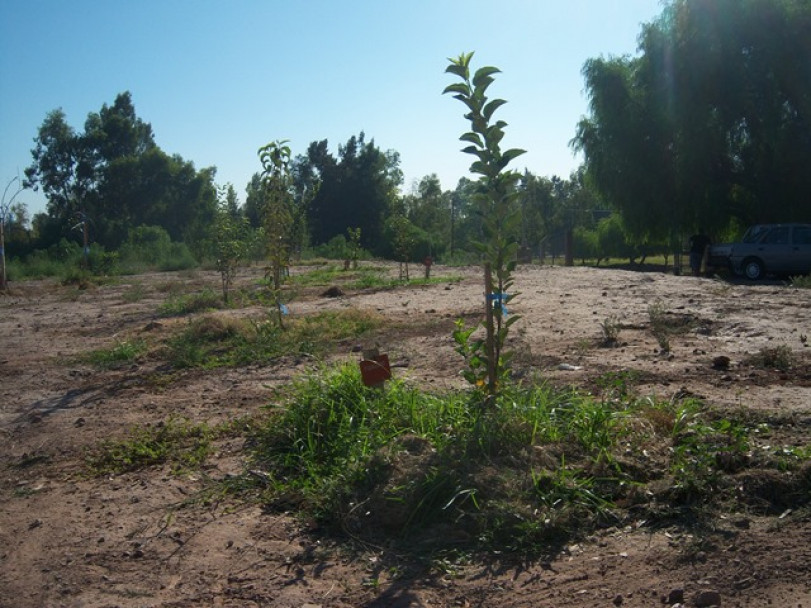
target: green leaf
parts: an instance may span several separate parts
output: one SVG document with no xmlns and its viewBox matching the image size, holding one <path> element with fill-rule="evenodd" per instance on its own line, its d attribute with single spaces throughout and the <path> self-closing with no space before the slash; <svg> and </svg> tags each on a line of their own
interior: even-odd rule
<svg viewBox="0 0 811 608">
<path fill-rule="evenodd" d="M 507 103 L 505 100 L 499 99 L 493 99 L 486 104 L 483 109 L 482 113 L 485 119 L 489 121 L 497 108 Z"/>
<path fill-rule="evenodd" d="M 511 315 L 506 319 L 505 323 L 505 327 L 508 328 L 513 324 L 522 318 L 521 315 Z"/>
<path fill-rule="evenodd" d="M 480 161 L 475 161 L 470 167 L 470 172 L 481 174 L 486 176 L 490 176 L 492 172 L 490 168 L 484 162 Z"/>
<path fill-rule="evenodd" d="M 468 146 L 460 150 L 464 153 L 473 154 L 477 156 L 482 162 L 486 161 L 486 157 L 487 153 L 475 146 Z"/>
<path fill-rule="evenodd" d="M 474 95 L 477 95 L 483 106 L 486 100 L 485 93 L 487 89 L 494 80 L 493 78 L 485 78 L 476 84 L 474 91 Z"/>
<path fill-rule="evenodd" d="M 474 52 L 465 53 L 463 52 L 456 58 L 448 58 L 448 60 L 453 65 L 462 67 L 468 70 L 470 61 L 474 54 Z"/>
<path fill-rule="evenodd" d="M 508 163 L 519 156 L 525 153 L 526 151 L 522 149 L 509 149 L 503 153 L 502 158 L 506 161 L 505 164 Z"/>
<path fill-rule="evenodd" d="M 488 84 L 493 81 L 492 75 L 502 72 L 498 68 L 491 66 L 487 66 L 480 68 L 476 71 L 473 80 L 474 87 L 480 88 L 486 81 L 485 89 Z"/>
<path fill-rule="evenodd" d="M 480 147 L 483 147 L 483 144 L 480 135 L 472 132 L 467 132 L 460 137 L 460 141 L 467 141 L 475 144 Z"/>
<path fill-rule="evenodd" d="M 445 94 L 451 92 L 457 93 L 464 96 L 468 96 L 470 93 L 470 89 L 468 85 L 464 83 L 454 83 L 449 85 L 444 89 L 442 94 Z"/>
<path fill-rule="evenodd" d="M 467 66 L 461 65 L 456 63 L 452 63 L 452 64 L 446 67 L 445 72 L 453 74 L 458 76 L 466 80 L 468 79 L 469 73 Z"/>
<path fill-rule="evenodd" d="M 504 131 L 499 127 L 494 125 L 487 129 L 487 132 L 485 137 L 488 147 L 492 149 L 496 147 L 504 137 Z"/>
</svg>

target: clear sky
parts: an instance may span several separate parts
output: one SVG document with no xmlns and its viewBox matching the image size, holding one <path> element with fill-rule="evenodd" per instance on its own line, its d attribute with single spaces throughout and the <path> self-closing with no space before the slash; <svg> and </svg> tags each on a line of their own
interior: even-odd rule
<svg viewBox="0 0 811 608">
<path fill-rule="evenodd" d="M 81 132 L 87 114 L 112 103 L 118 93 L 130 90 L 138 117 L 152 125 L 157 144 L 168 154 L 178 154 L 198 167 L 217 166 L 217 184 L 233 183 L 242 202 L 250 176 L 261 169 L 256 153 L 260 146 L 278 139 L 289 139 L 293 154 L 303 154 L 312 141 L 327 139 L 332 152 L 362 130 L 380 149 L 400 152 L 405 192 L 422 177 L 436 172 L 444 189 L 454 189 L 459 178 L 467 175 L 472 156 L 461 153 L 458 138 L 467 128 L 462 103 L 440 92 L 455 79 L 444 72 L 449 57 L 474 50 L 473 68 L 494 64 L 502 70 L 488 92 L 509 102 L 495 115 L 509 123 L 503 145 L 528 150 L 509 167 L 547 176 L 566 176 L 581 163 L 568 145 L 587 106 L 581 69 L 587 58 L 636 54 L 641 24 L 654 20 L 663 10 L 658 0 L 0 0 L 0 188 L 30 165 L 33 140 L 48 111 L 62 108 L 70 125 Z M 24 192 L 17 200 L 27 204 L 32 214 L 45 208 L 41 193 Z"/>
</svg>

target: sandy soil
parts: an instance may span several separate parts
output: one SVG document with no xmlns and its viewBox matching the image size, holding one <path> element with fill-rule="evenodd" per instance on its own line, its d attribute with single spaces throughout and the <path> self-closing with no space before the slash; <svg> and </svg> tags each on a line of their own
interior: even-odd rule
<svg viewBox="0 0 811 608">
<path fill-rule="evenodd" d="M 0 607 L 223 606 L 297 608 L 412 606 L 607 606 L 710 605 L 716 592 L 723 606 L 811 606 L 811 520 L 790 512 L 774 518 L 738 512 L 718 520 L 708 540 L 679 529 L 650 529 L 643 523 L 604 530 L 581 543 L 570 545 L 548 562 L 503 566 L 498 562 L 449 565 L 446 571 L 423 570 L 376 549 L 339 550 L 286 515 L 215 501 L 205 505 L 187 502 L 207 481 L 243 471 L 239 440 L 223 441 L 202 473 L 176 475 L 160 468 L 101 478 L 86 475 L 86 451 L 105 438 L 123 437 L 133 425 L 157 424 L 172 416 L 216 423 L 257 411 L 272 398 L 272 390 L 312 365 L 307 361 L 288 361 L 268 366 L 178 373 L 160 387 L 144 379 L 160 364 L 148 360 L 119 370 L 101 371 L 79 361 L 76 355 L 140 335 L 156 338 L 184 319 L 157 319 L 156 310 L 173 286 L 218 288 L 219 276 L 201 271 L 192 275 L 167 273 L 124 278 L 121 283 L 81 291 L 43 281 L 14 285 L 8 295 L 0 296 Z M 596 389 L 596 381 L 610 371 L 634 371 L 640 379 L 637 391 L 663 398 L 692 393 L 716 407 L 749 409 L 777 416 L 791 415 L 799 441 L 807 446 L 811 435 L 811 368 L 806 336 L 811 335 L 811 291 L 791 289 L 779 284 L 731 284 L 719 280 L 630 271 L 529 266 L 519 269 L 515 284 L 522 294 L 510 311 L 524 316 L 514 331 L 517 366 L 522 373 L 537 372 L 552 382 Z M 350 291 L 338 299 L 303 292 L 289 305 L 294 315 L 335 307 L 357 307 L 414 323 L 414 331 L 384 338 L 380 346 L 390 355 L 396 374 L 432 387 L 460 386 L 461 361 L 449 336 L 454 318 L 479 313 L 483 291 L 478 270 L 434 267 L 434 276 L 448 276 L 448 283 L 388 291 Z M 671 339 L 671 351 L 662 353 L 648 326 L 652 303 L 691 329 Z M 747 365 L 748 356 L 782 344 L 795 353 L 795 368 L 786 373 Z M 618 347 L 601 347 L 601 324 L 610 319 L 619 326 Z M 339 358 L 358 359 L 351 344 L 341 344 Z M 259 274 L 244 270 L 238 281 L 246 284 Z M 728 366 L 713 365 L 720 356 L 729 358 Z"/>
</svg>

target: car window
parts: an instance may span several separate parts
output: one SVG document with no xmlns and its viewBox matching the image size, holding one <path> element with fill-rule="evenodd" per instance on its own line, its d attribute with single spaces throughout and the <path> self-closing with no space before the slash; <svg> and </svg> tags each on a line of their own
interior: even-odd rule
<svg viewBox="0 0 811 608">
<path fill-rule="evenodd" d="M 811 227 L 805 226 L 798 226 L 794 228 L 794 243 L 804 245 L 811 245 Z"/>
<path fill-rule="evenodd" d="M 763 235 L 767 228 L 763 226 L 751 226 L 746 232 L 742 238 L 742 243 L 753 243 L 758 242 Z"/>
<path fill-rule="evenodd" d="M 765 244 L 788 244 L 789 240 L 789 226 L 784 226 L 782 227 L 776 227 L 771 229 L 763 238 L 761 242 Z"/>
</svg>

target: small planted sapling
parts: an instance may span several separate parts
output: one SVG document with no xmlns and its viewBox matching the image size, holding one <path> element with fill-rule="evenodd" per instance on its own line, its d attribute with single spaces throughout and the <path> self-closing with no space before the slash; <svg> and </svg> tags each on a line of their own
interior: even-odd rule
<svg viewBox="0 0 811 608">
<path fill-rule="evenodd" d="M 393 233 L 393 245 L 395 256 L 399 264 L 399 280 L 408 282 L 410 280 L 409 273 L 409 262 L 415 242 L 413 234 L 413 226 L 406 216 L 402 213 L 398 213 L 390 220 Z"/>
<path fill-rule="evenodd" d="M 469 169 L 480 176 L 476 186 L 475 200 L 482 218 L 483 240 L 475 245 L 483 258 L 485 291 L 485 339 L 471 340 L 471 331 L 458 324 L 454 337 L 470 368 L 466 376 L 475 386 L 484 388 L 487 395 L 486 404 L 492 402 L 497 392 L 499 383 L 509 374 L 510 353 L 504 349 L 510 326 L 518 320 L 518 316 L 507 316 L 507 306 L 517 294 L 512 291 L 513 282 L 512 273 L 516 264 L 518 245 L 517 236 L 520 223 L 520 210 L 517 204 L 519 173 L 505 169 L 511 161 L 522 154 L 525 150 L 515 149 L 501 150 L 500 143 L 504 136 L 505 121 L 492 119 L 495 111 L 506 102 L 500 99 L 490 99 L 485 95 L 499 69 L 489 66 L 480 68 L 471 74 L 470 63 L 473 55 L 472 51 L 450 60 L 446 72 L 458 77 L 460 81 L 446 87 L 443 93 L 450 93 L 465 105 L 468 111 L 464 116 L 470 123 L 470 131 L 464 133 L 459 139 L 470 144 L 461 151 L 476 157 Z"/>
<path fill-rule="evenodd" d="M 9 218 L 11 207 L 15 199 L 23 189 L 21 185 L 7 201 L 7 195 L 10 187 L 15 181 L 19 182 L 19 178 L 15 177 L 7 184 L 0 202 L 0 290 L 5 290 L 7 286 L 6 261 L 5 254 L 5 226 Z"/>
<path fill-rule="evenodd" d="M 354 228 L 350 227 L 347 229 L 348 237 L 348 255 L 353 269 L 357 269 L 361 250 L 361 228 L 359 227 Z"/>
<path fill-rule="evenodd" d="M 221 275 L 222 283 L 223 299 L 226 305 L 229 301 L 230 289 L 239 264 L 248 255 L 248 222 L 240 213 L 236 205 L 236 195 L 231 184 L 221 190 L 213 228 L 216 259 L 216 266 Z"/>
<path fill-rule="evenodd" d="M 263 197 L 262 216 L 266 242 L 266 250 L 270 265 L 269 273 L 272 284 L 272 295 L 275 305 L 279 326 L 282 327 L 282 317 L 285 309 L 281 299 L 281 287 L 284 274 L 289 266 L 291 238 L 294 226 L 292 182 L 289 169 L 291 153 L 290 147 L 286 145 L 288 140 L 278 140 L 259 149 L 258 153 L 263 169 L 261 176 Z"/>
</svg>

